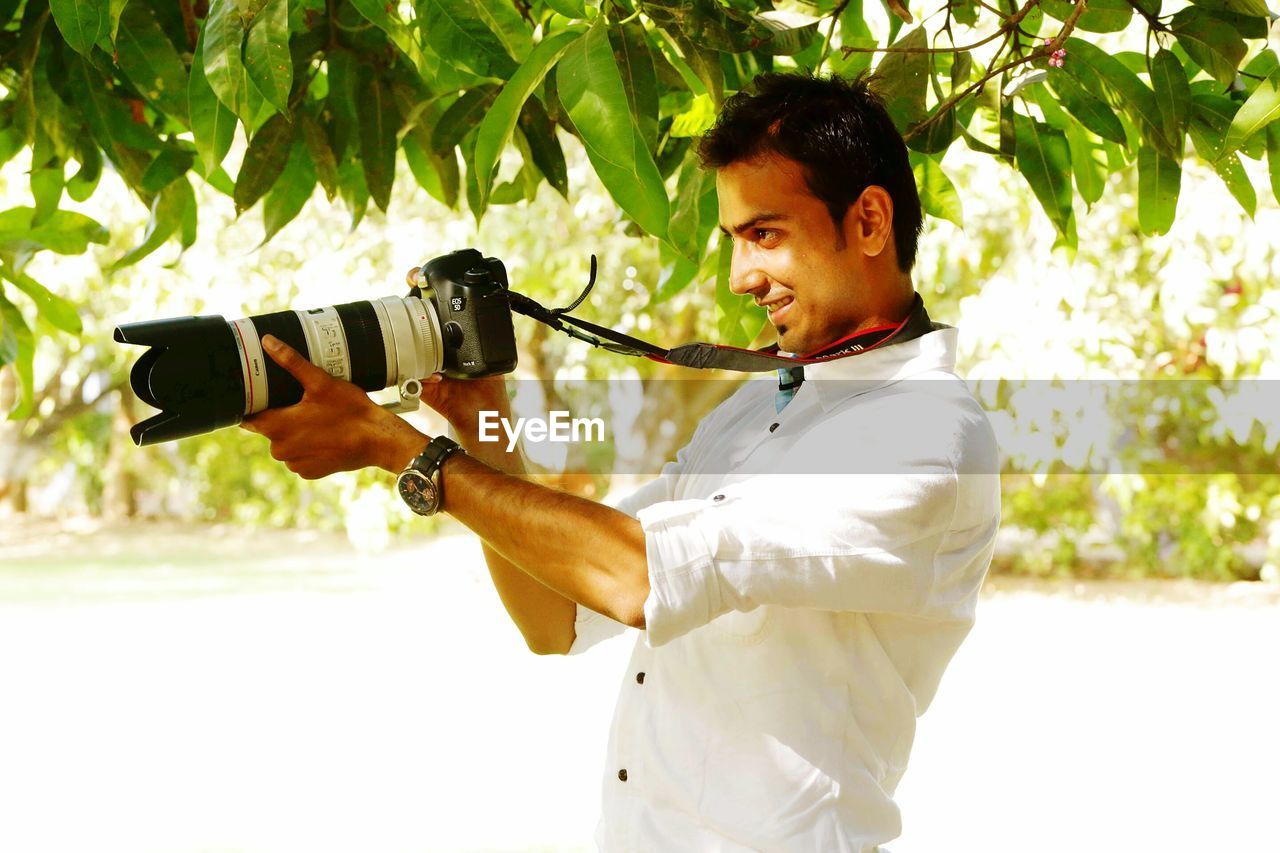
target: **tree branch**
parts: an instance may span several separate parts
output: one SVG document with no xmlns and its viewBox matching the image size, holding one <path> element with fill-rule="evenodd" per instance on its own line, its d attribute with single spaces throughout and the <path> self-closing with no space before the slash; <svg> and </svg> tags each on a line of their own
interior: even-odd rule
<svg viewBox="0 0 1280 853">
<path fill-rule="evenodd" d="M 1146 20 L 1151 29 L 1160 32 L 1170 32 L 1169 27 L 1161 22 L 1158 17 L 1151 14 L 1137 3 L 1136 0 L 1127 0 L 1128 4 L 1141 16 Z"/>
<path fill-rule="evenodd" d="M 915 54 L 956 53 L 969 52 L 1007 34 L 1018 26 L 1028 13 L 1039 4 L 1039 0 L 1028 0 L 1026 5 L 1011 15 L 1003 15 L 1004 22 L 998 30 L 987 37 L 972 44 L 960 47 L 938 48 L 897 48 L 890 46 L 865 48 L 853 46 L 841 48 L 843 55 L 847 56 L 853 53 L 873 53 L 877 52 Z"/>
<path fill-rule="evenodd" d="M 192 52 L 195 50 L 198 34 L 198 30 L 191 0 L 179 0 L 179 4 L 189 48 Z"/>
<path fill-rule="evenodd" d="M 912 128 L 904 137 L 907 141 L 912 139 L 930 127 L 967 97 L 982 88 L 989 81 L 1007 71 L 1046 55 L 1050 55 L 1061 47 L 1075 27 L 1080 17 L 1087 9 L 1087 0 L 1079 0 L 1056 37 L 1027 55 L 1019 57 L 989 71 L 979 80 L 959 93 L 951 96 L 937 108 L 934 114 Z M 1023 17 L 1038 0 L 1033 0 L 1017 14 Z"/>
</svg>

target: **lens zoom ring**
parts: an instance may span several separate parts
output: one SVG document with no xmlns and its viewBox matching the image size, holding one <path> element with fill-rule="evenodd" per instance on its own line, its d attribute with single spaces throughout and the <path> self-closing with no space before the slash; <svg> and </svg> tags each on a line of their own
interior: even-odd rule
<svg viewBox="0 0 1280 853">
<path fill-rule="evenodd" d="M 361 301 L 333 306 L 343 325 L 346 337 L 351 367 L 351 381 L 366 391 L 375 391 L 386 387 L 387 368 L 383 336 L 376 312 L 370 301 Z"/>
</svg>

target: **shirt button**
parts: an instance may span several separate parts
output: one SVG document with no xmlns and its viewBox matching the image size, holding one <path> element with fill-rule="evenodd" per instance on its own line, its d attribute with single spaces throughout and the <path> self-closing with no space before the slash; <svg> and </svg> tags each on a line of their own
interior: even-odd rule
<svg viewBox="0 0 1280 853">
<path fill-rule="evenodd" d="M 715 502 L 719 502 L 725 499 L 725 494 L 715 494 L 712 499 Z"/>
<path fill-rule="evenodd" d="M 638 684 L 643 684 L 645 677 L 645 672 L 638 672 L 636 675 L 636 680 Z"/>
<path fill-rule="evenodd" d="M 623 782 L 627 781 L 628 775 L 625 768 L 618 771 L 618 779 Z"/>
<path fill-rule="evenodd" d="M 776 422 L 772 424 L 768 429 L 771 433 L 775 431 L 780 425 L 780 423 Z"/>
</svg>

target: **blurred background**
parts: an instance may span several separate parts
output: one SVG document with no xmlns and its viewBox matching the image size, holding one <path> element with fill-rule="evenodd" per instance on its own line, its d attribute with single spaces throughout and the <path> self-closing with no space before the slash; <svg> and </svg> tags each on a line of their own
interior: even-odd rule
<svg viewBox="0 0 1280 853">
<path fill-rule="evenodd" d="M 142 235 L 148 216 L 110 172 L 82 211 L 112 226 L 112 242 L 78 256 L 37 255 L 27 271 L 81 308 L 83 334 L 38 333 L 30 413 L 0 423 L 0 830 L 0 850 L 591 850 L 608 721 L 630 640 L 620 639 L 578 660 L 548 660 L 529 655 L 489 586 L 477 545 L 447 520 L 413 518 L 381 472 L 356 472 L 305 483 L 269 458 L 264 440 L 235 429 L 139 450 L 127 428 L 150 413 L 126 383 L 135 350 L 110 341 L 116 323 L 189 314 L 240 316 L 402 293 L 405 269 L 453 249 L 472 246 L 506 261 L 513 287 L 549 305 L 568 304 L 586 283 L 589 254 L 599 255 L 601 276 L 582 316 L 664 344 L 717 338 L 714 283 L 701 281 L 665 299 L 666 269 L 653 242 L 631 236 L 573 140 L 566 140 L 572 203 L 542 185 L 534 201 L 491 208 L 482 228 L 400 179 L 391 217 L 372 209 L 355 228 L 344 208 L 317 199 L 266 245 L 257 214 L 237 218 L 230 199 L 206 187 L 196 190 L 204 228 L 186 252 L 171 243 L 131 268 L 103 272 Z M 953 145 L 944 164 L 957 187 L 955 223 L 930 219 L 914 277 L 934 319 L 960 327 L 961 365 L 989 410 L 1004 452 L 1004 530 L 975 630 L 921 724 L 912 768 L 900 790 L 906 833 L 893 850 L 1280 850 L 1273 807 L 1280 792 L 1280 680 L 1273 674 L 1280 641 L 1280 403 L 1267 382 L 1280 376 L 1279 212 L 1261 163 L 1243 160 L 1259 197 L 1249 218 L 1207 166 L 1187 160 L 1177 223 L 1160 238 L 1139 233 L 1134 172 L 1119 173 L 1079 223 L 1079 250 L 1065 251 L 1017 173 Z M 644 457 L 656 471 L 728 389 L 726 383 L 680 382 L 673 369 L 600 352 L 517 317 L 521 386 L 537 386 L 517 410 L 596 412 L 614 380 L 638 389 L 629 436 L 591 452 Z M 28 151 L 0 169 L 3 208 L 27 203 Z M 599 499 L 626 492 L 639 478 L 598 475 L 559 483 Z M 0 410 L 14 407 L 19 377 L 0 369 Z M 550 478 L 575 461 L 535 457 Z M 422 412 L 410 417 L 428 432 L 443 428 Z"/>
</svg>

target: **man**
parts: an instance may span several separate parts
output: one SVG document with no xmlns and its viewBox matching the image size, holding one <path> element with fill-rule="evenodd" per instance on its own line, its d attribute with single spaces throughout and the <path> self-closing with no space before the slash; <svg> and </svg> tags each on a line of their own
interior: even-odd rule
<svg viewBox="0 0 1280 853">
<path fill-rule="evenodd" d="M 752 93 L 734 96 L 699 148 L 705 164 L 716 170 L 721 229 L 733 242 L 731 289 L 767 308 L 782 352 L 826 358 L 786 372 L 782 383 L 749 382 L 701 422 L 692 440 L 658 478 L 614 509 L 528 483 L 517 455 L 476 439 L 478 410 L 508 411 L 501 381 L 436 381 L 428 384 L 429 403 L 449 419 L 467 451 L 445 454 L 436 475 L 445 509 L 480 536 L 495 585 L 508 611 L 535 653 L 576 653 L 627 626 L 642 629 L 619 698 L 608 749 L 600 843 L 605 850 L 727 850 L 870 851 L 901 833 L 893 792 L 905 768 L 916 722 L 936 691 L 942 671 L 972 624 L 977 593 L 990 561 L 999 513 L 995 444 L 986 417 L 953 371 L 957 331 L 930 323 L 910 277 L 922 217 L 905 145 L 866 82 L 766 74 Z M 306 478 L 371 464 L 398 473 L 420 454 L 429 439 L 287 349 L 270 353 L 305 385 L 301 404 L 253 417 L 245 426 L 272 438 L 272 454 Z M 438 444 L 427 456 L 440 457 L 452 448 Z"/>
</svg>

